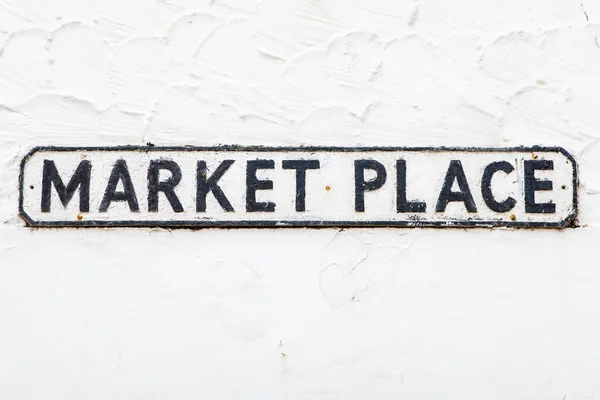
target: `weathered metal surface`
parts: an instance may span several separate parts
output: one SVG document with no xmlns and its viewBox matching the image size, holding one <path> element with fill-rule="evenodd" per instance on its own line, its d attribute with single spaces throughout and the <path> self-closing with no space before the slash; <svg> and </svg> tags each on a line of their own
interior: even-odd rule
<svg viewBox="0 0 600 400">
<path fill-rule="evenodd" d="M 563 228 L 574 220 L 577 210 L 577 169 L 574 157 L 559 147 L 503 148 L 394 148 L 297 147 L 293 148 L 253 147 L 129 147 L 84 148 L 42 147 L 33 150 L 22 161 L 20 184 L 20 213 L 29 225 L 43 227 L 77 226 L 222 227 L 482 227 L 526 227 Z"/>
</svg>

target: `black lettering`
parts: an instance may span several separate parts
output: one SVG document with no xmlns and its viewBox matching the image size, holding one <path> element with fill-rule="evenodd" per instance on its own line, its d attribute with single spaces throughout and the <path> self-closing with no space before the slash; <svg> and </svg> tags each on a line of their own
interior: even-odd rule
<svg viewBox="0 0 600 400">
<path fill-rule="evenodd" d="M 274 160 L 252 160 L 247 161 L 246 182 L 246 212 L 274 212 L 276 205 L 272 202 L 256 202 L 256 190 L 273 190 L 273 181 L 269 180 L 261 180 L 257 179 L 256 174 L 257 170 L 262 169 L 274 169 Z"/>
<path fill-rule="evenodd" d="M 407 201 L 407 197 L 406 166 L 406 161 L 402 159 L 396 161 L 397 185 L 397 213 L 421 213 L 426 212 L 426 203 L 424 202 L 410 201 L 412 202 Z"/>
<path fill-rule="evenodd" d="M 129 173 L 127 165 L 125 160 L 121 159 L 115 162 L 101 203 L 99 209 L 100 212 L 106 212 L 112 201 L 127 201 L 130 209 L 133 212 L 139 212 L 139 207 L 132 181 Z M 123 183 L 124 190 L 121 192 L 116 192 L 116 189 L 119 182 Z"/>
<path fill-rule="evenodd" d="M 481 185 L 482 196 L 486 204 L 490 210 L 501 213 L 510 211 L 516 206 L 516 200 L 510 196 L 502 202 L 498 202 L 495 198 L 491 186 L 491 182 L 493 177 L 496 172 L 501 171 L 508 175 L 514 171 L 513 165 L 506 161 L 498 161 L 490 164 L 485 168 L 482 176 Z"/>
<path fill-rule="evenodd" d="M 306 171 L 310 169 L 313 170 L 321 168 L 319 160 L 284 160 L 282 163 L 282 169 L 296 169 L 296 211 L 301 212 L 305 211 L 306 183 Z"/>
<path fill-rule="evenodd" d="M 65 208 L 73 197 L 78 187 L 79 189 L 79 208 L 80 212 L 89 212 L 89 205 L 90 201 L 89 194 L 90 190 L 91 162 L 87 160 L 81 161 L 68 183 L 66 188 L 58 172 L 54 161 L 50 160 L 44 160 L 43 165 L 41 202 L 41 211 L 45 213 L 50 212 L 51 208 L 51 188 L 53 184 L 62 204 Z"/>
<path fill-rule="evenodd" d="M 355 160 L 354 164 L 355 166 L 355 212 L 364 212 L 365 210 L 364 195 L 366 191 L 372 191 L 380 188 L 385 184 L 387 177 L 387 173 L 385 167 L 377 161 L 373 160 Z M 367 168 L 376 172 L 375 178 L 369 181 L 365 181 L 364 173 Z"/>
<path fill-rule="evenodd" d="M 553 190 L 553 183 L 549 180 L 539 180 L 535 178 L 535 171 L 540 170 L 554 170 L 553 160 L 526 160 L 524 163 L 524 177 L 525 213 L 555 213 L 556 204 L 550 202 L 546 203 L 535 203 L 535 191 L 549 191 Z"/>
<path fill-rule="evenodd" d="M 163 192 L 175 212 L 183 212 L 184 210 L 182 205 L 175 193 L 175 188 L 181 180 L 182 176 L 181 170 L 178 164 L 174 161 L 161 159 L 162 160 L 151 160 L 147 175 L 148 187 L 148 212 L 158 212 L 158 193 Z M 167 170 L 172 174 L 166 181 L 159 181 L 160 170 Z"/>
<path fill-rule="evenodd" d="M 436 212 L 445 212 L 449 202 L 463 202 L 467 211 L 470 213 L 478 212 L 473 198 L 460 160 L 451 160 L 445 178 L 436 206 Z M 456 179 L 460 191 L 456 192 L 452 191 L 452 187 Z"/>
<path fill-rule="evenodd" d="M 196 178 L 197 182 L 196 207 L 196 212 L 206 212 L 206 198 L 208 193 L 211 191 L 221 207 L 228 212 L 234 212 L 234 209 L 218 184 L 218 182 L 224 174 L 234 162 L 234 160 L 224 160 L 217 168 L 210 178 L 207 178 L 207 166 L 205 161 L 198 161 L 197 164 Z"/>
</svg>

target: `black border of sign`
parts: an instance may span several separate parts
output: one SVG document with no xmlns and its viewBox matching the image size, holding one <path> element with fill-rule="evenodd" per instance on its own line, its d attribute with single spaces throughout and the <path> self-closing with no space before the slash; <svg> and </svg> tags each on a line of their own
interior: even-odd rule
<svg viewBox="0 0 600 400">
<path fill-rule="evenodd" d="M 472 227 L 490 228 L 496 227 L 531 228 L 565 228 L 572 224 L 578 212 L 578 197 L 577 192 L 578 184 L 577 163 L 573 156 L 562 147 L 547 147 L 541 146 L 494 148 L 458 147 L 343 147 L 321 146 L 293 147 L 243 146 L 231 146 L 227 145 L 211 147 L 191 146 L 143 146 L 128 145 L 110 147 L 106 146 L 88 147 L 38 146 L 29 151 L 21 161 L 19 179 L 19 213 L 29 227 L 119 227 L 204 228 L 338 228 L 393 227 L 467 228 Z M 500 153 L 517 152 L 550 152 L 561 153 L 571 161 L 573 166 L 573 212 L 563 220 L 556 222 L 486 221 L 474 220 L 426 221 L 250 221 L 223 221 L 205 220 L 179 221 L 175 220 L 123 221 L 35 221 L 23 210 L 24 167 L 29 158 L 38 151 L 69 152 L 98 151 L 142 151 L 146 152 L 177 151 L 203 152 L 201 151 L 246 152 L 370 152 L 376 151 L 385 152 L 445 152 L 449 151 L 472 152 L 496 152 Z"/>
</svg>

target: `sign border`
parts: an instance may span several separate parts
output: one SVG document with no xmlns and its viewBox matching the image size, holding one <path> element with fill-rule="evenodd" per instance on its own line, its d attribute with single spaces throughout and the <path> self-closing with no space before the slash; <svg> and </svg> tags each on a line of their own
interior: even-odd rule
<svg viewBox="0 0 600 400">
<path fill-rule="evenodd" d="M 489 147 L 389 147 L 385 146 L 371 147 L 303 146 L 288 147 L 282 146 L 247 146 L 239 145 L 201 146 L 183 146 L 126 145 L 122 146 L 37 146 L 28 152 L 21 161 L 19 176 L 19 214 L 29 227 L 40 228 L 84 228 L 109 227 L 187 229 L 216 228 L 387 228 L 491 228 L 495 227 L 516 228 L 563 228 L 572 227 L 578 212 L 578 169 L 576 159 L 562 147 L 554 146 L 505 147 L 501 148 Z M 249 221 L 182 220 L 112 221 L 85 220 L 81 221 L 34 221 L 23 209 L 24 167 L 29 158 L 38 151 L 69 152 L 100 151 L 112 152 L 119 151 L 132 151 L 159 152 L 163 151 L 194 152 L 210 151 L 215 152 L 349 152 L 437 152 L 456 151 L 472 153 L 491 152 L 503 153 L 516 152 L 550 152 L 561 153 L 571 161 L 573 166 L 572 184 L 573 188 L 573 211 L 565 219 L 555 222 L 493 221 L 486 220 L 410 221 L 316 221 L 312 220 L 304 221 L 293 220 Z"/>
</svg>

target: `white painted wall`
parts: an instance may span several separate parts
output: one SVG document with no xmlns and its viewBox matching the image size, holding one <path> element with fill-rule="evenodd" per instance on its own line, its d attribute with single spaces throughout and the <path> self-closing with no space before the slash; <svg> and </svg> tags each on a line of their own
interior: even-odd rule
<svg viewBox="0 0 600 400">
<path fill-rule="evenodd" d="M 5 399 L 571 399 L 592 399 L 600 397 L 600 200 L 600 43 L 600 2 L 596 0 L 401 0 L 0 0 L 0 363 L 0 398 Z M 190 144 L 467 146 L 560 145 L 576 156 L 580 167 L 580 228 L 561 231 L 372 229 L 336 230 L 118 230 L 28 229 L 17 215 L 17 179 L 20 160 L 34 145 L 96 145 L 143 144 Z"/>
</svg>

